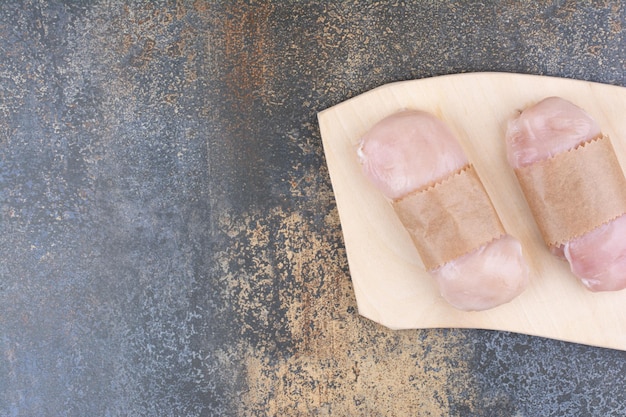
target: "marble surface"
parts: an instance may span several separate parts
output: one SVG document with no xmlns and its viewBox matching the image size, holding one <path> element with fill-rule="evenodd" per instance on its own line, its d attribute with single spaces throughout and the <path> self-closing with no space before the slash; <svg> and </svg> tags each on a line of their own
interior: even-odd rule
<svg viewBox="0 0 626 417">
<path fill-rule="evenodd" d="M 503 71 L 567 77 L 624 86 L 626 82 L 626 7 L 619 1 L 487 2 L 306 2 L 98 1 L 68 2 L 44 0 L 0 3 L 0 416 L 620 416 L 626 414 L 626 353 L 509 333 L 474 330 L 389 331 L 357 315 L 337 211 L 321 145 L 315 112 L 388 82 L 470 71 Z"/>
</svg>

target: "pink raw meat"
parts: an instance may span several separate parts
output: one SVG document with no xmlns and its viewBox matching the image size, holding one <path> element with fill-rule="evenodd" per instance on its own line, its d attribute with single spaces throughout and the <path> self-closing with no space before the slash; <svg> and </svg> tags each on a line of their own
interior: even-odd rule
<svg viewBox="0 0 626 417">
<path fill-rule="evenodd" d="M 433 182 L 439 181 L 467 164 L 467 158 L 453 134 L 442 121 L 425 112 L 410 110 L 391 115 L 378 123 L 362 138 L 357 152 L 365 176 L 390 200 L 398 199 Z M 508 302 L 518 296 L 526 287 L 528 280 L 528 267 L 523 257 L 520 242 L 508 235 L 491 242 L 430 272 L 436 279 L 443 298 L 456 308 L 468 311 L 489 309 Z"/>
<path fill-rule="evenodd" d="M 526 109 L 516 118 L 510 122 L 506 133 L 507 153 L 509 163 L 515 168 L 523 167 L 566 151 L 601 135 L 600 126 L 590 115 L 570 102 L 558 97 L 550 97 Z M 565 257 L 569 262 L 571 270 L 590 291 L 614 291 L 626 288 L 626 214 L 610 222 L 568 242 L 554 252 Z"/>
</svg>

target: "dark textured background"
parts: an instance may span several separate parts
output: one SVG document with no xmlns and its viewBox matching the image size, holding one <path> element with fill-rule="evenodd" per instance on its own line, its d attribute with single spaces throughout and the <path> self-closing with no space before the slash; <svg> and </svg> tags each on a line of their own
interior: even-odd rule
<svg viewBox="0 0 626 417">
<path fill-rule="evenodd" d="M 384 83 L 469 71 L 506 71 L 560 76 L 626 86 L 625 6 L 620 2 L 515 2 L 511 1 L 335 2 L 59 2 L 43 0 L 0 4 L 0 416 L 626 416 L 626 353 L 507 333 L 465 330 L 390 331 L 357 316 L 338 217 L 323 154 L 315 113 Z"/>
</svg>

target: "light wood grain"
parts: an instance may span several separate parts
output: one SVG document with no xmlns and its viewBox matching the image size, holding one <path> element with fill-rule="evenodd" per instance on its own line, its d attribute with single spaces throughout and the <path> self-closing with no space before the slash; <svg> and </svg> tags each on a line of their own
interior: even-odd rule
<svg viewBox="0 0 626 417">
<path fill-rule="evenodd" d="M 626 291 L 607 293 L 592 293 L 586 290 L 571 273 L 567 264 L 551 255 L 543 242 L 513 173 L 506 160 L 504 138 L 507 123 L 519 110 L 548 96 L 560 96 L 582 107 L 595 118 L 612 141 L 622 168 L 626 167 L 626 88 L 560 78 L 502 73 L 470 73 L 388 84 L 363 94 L 319 113 L 318 117 L 328 166 L 340 216 L 351 274 L 360 314 L 392 329 L 447 327 L 503 330 L 610 348 L 626 350 Z M 455 310 L 440 297 L 434 282 L 426 272 L 410 239 L 388 202 L 362 175 L 356 156 L 356 145 L 360 137 L 378 121 L 395 112 L 407 108 L 424 110 L 435 114 L 451 127 L 482 180 L 507 231 L 521 241 L 532 270 L 531 285 L 522 295 L 510 303 L 488 311 L 467 313 Z"/>
</svg>

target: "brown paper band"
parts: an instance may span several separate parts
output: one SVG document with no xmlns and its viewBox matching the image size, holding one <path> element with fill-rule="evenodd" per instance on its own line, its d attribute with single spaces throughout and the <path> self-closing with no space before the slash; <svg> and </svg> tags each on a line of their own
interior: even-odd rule
<svg viewBox="0 0 626 417">
<path fill-rule="evenodd" d="M 586 233 L 603 224 L 612 220 L 626 212 L 626 181 L 612 146 L 610 139 L 605 135 L 571 150 L 559 154 L 552 158 L 534 163 L 528 166 L 516 169 L 516 174 L 529 205 L 545 241 L 548 246 L 558 246 Z"/>
<path fill-rule="evenodd" d="M 393 203 L 394 208 L 401 221 L 410 234 L 427 270 L 432 270 L 477 248 L 505 234 L 504 229 L 489 197 L 475 171 L 473 166 L 467 165 L 441 182 L 424 190 L 417 191 Z"/>
</svg>

